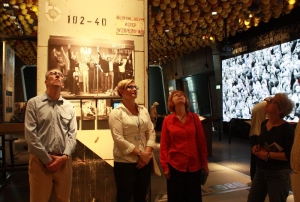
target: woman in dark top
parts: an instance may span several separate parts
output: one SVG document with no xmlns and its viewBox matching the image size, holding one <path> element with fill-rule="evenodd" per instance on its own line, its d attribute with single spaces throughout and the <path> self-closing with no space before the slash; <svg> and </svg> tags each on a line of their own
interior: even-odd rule
<svg viewBox="0 0 300 202">
<path fill-rule="evenodd" d="M 264 202 L 268 193 L 270 202 L 285 202 L 288 196 L 290 188 L 290 174 L 291 170 L 290 165 L 290 155 L 294 137 L 294 127 L 282 119 L 291 112 L 294 106 L 293 102 L 283 93 L 277 93 L 274 97 L 267 100 L 267 104 L 265 110 L 269 118 L 269 119 L 262 122 L 261 129 L 261 133 L 258 139 L 258 145 L 253 146 L 252 151 L 258 158 L 256 171 L 248 197 L 248 202 Z"/>
</svg>

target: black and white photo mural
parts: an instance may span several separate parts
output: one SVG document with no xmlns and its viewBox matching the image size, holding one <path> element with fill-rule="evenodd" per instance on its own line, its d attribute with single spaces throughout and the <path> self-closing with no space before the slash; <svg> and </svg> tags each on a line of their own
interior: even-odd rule
<svg viewBox="0 0 300 202">
<path fill-rule="evenodd" d="M 118 97 L 117 93 L 115 88 L 120 80 L 131 78 L 133 79 L 134 75 L 134 45 L 133 41 L 121 40 L 123 41 L 113 41 L 98 39 L 90 39 L 56 36 L 50 36 L 48 47 L 48 69 L 57 68 L 61 70 L 64 75 L 65 80 L 62 95 L 65 97 L 79 97 L 94 96 L 99 97 L 114 96 Z"/>
<path fill-rule="evenodd" d="M 295 107 L 291 114 L 284 118 L 288 121 L 293 122 L 298 122 L 300 114 L 300 86 L 297 80 L 300 75 L 300 39 L 291 41 L 270 47 L 264 49 L 223 60 L 222 61 L 222 76 L 223 110 L 223 121 L 228 122 L 233 118 L 242 119 L 250 119 L 253 106 L 267 97 L 273 96 L 277 93 L 287 93 L 289 97 L 293 100 Z"/>
</svg>

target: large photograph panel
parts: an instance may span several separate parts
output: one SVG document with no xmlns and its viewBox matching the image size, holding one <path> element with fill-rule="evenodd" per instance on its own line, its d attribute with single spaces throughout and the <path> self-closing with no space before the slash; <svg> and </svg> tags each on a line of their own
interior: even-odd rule
<svg viewBox="0 0 300 202">
<path fill-rule="evenodd" d="M 228 59 L 222 61 L 222 79 L 223 101 L 223 120 L 227 122 L 234 118 L 243 119 L 251 119 L 251 111 L 254 105 L 265 99 L 266 97 L 273 96 L 277 93 L 287 93 L 289 97 L 294 101 L 295 108 L 289 116 L 285 117 L 286 121 L 298 122 L 300 113 L 300 86 L 297 80 L 300 76 L 300 62 L 299 58 L 300 50 L 300 39 L 267 48 Z"/>
<path fill-rule="evenodd" d="M 116 87 L 119 81 L 125 79 L 133 79 L 134 75 L 134 42 L 125 40 L 119 41 L 112 41 L 101 39 L 87 39 L 67 37 L 57 36 L 50 36 L 48 47 L 48 69 L 57 68 L 61 70 L 65 77 L 65 85 L 62 91 L 62 95 L 65 97 L 84 97 L 88 96 L 105 97 L 109 96 L 118 97 L 116 90 Z"/>
</svg>

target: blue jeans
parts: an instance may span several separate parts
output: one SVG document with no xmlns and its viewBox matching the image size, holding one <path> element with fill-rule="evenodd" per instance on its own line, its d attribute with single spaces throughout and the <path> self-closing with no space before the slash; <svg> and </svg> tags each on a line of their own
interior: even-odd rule
<svg viewBox="0 0 300 202">
<path fill-rule="evenodd" d="M 248 202 L 264 202 L 267 194 L 269 195 L 269 198 L 270 202 L 286 202 L 287 198 L 289 194 L 290 186 L 290 177 L 291 169 L 270 170 L 266 170 L 256 167 L 256 171 L 251 187 L 250 192 L 248 196 Z"/>
</svg>

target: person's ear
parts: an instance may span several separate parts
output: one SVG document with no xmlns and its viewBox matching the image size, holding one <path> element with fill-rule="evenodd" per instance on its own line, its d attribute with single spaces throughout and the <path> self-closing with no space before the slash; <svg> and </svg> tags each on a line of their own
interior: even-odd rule
<svg viewBox="0 0 300 202">
<path fill-rule="evenodd" d="M 64 88 L 64 79 L 61 80 L 62 84 L 62 88 Z"/>
</svg>

